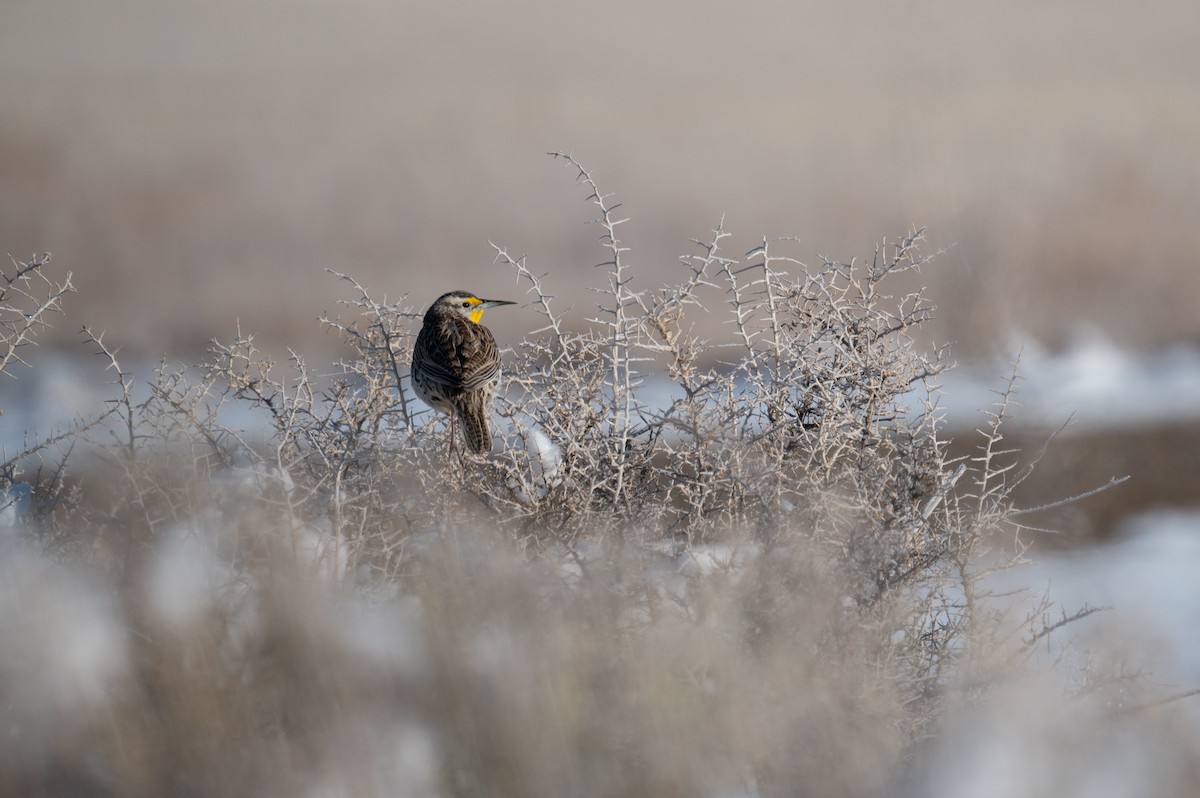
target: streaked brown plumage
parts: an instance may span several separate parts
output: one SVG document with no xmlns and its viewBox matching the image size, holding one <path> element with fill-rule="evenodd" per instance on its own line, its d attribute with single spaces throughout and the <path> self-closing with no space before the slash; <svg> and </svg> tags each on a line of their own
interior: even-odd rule
<svg viewBox="0 0 1200 798">
<path fill-rule="evenodd" d="M 514 303 L 507 301 L 481 299 L 468 291 L 451 291 L 438 298 L 426 312 L 412 355 L 412 384 L 417 395 L 430 406 L 450 416 L 450 444 L 453 449 L 453 433 L 456 419 L 462 422 L 463 438 L 468 448 L 477 454 L 491 451 L 488 413 L 500 372 L 500 351 L 491 332 L 479 322 L 485 309 Z"/>
</svg>

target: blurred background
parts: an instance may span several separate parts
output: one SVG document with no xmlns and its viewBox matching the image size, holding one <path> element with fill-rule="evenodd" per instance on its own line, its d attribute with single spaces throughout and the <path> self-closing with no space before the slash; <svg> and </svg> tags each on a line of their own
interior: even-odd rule
<svg viewBox="0 0 1200 798">
<path fill-rule="evenodd" d="M 764 236 L 797 236 L 792 253 L 806 262 L 868 256 L 880 239 L 927 226 L 930 250 L 947 250 L 922 276 L 939 308 L 928 342 L 949 342 L 965 376 L 947 377 L 973 412 L 993 398 L 977 387 L 1001 384 L 1009 362 L 1023 346 L 1032 397 L 1030 445 L 1082 406 L 1084 425 L 1048 455 L 1043 483 L 1056 495 L 1139 470 L 1078 525 L 1084 534 L 1113 532 L 1133 511 L 1194 503 L 1200 486 L 1197 446 L 1200 384 L 1193 354 L 1200 340 L 1200 58 L 1195 49 L 1200 4 L 1175 0 L 800 2 L 413 3 L 377 0 L 216 0 L 10 1 L 0 31 L 0 245 L 15 258 L 52 250 L 55 268 L 74 272 L 79 294 L 67 300 L 67 317 L 42 342 L 76 352 L 80 324 L 102 331 L 127 354 L 193 359 L 211 338 L 231 338 L 237 322 L 275 352 L 289 345 L 318 360 L 341 354 L 315 320 L 348 294 L 325 270 L 352 273 L 378 298 L 406 295 L 421 308 L 448 287 L 522 300 L 511 272 L 494 263 L 489 240 L 524 255 L 581 324 L 592 308 L 593 264 L 603 258 L 584 193 L 547 150 L 573 152 L 632 219 L 623 229 L 641 288 L 673 279 L 677 258 L 725 218 L 729 255 L 739 257 Z M 538 322 L 531 311 L 488 316 L 501 340 L 514 344 Z M 1060 386 L 1064 369 L 1079 391 L 1038 394 L 1039 380 Z M 969 447 L 971 419 L 960 422 Z"/>
<path fill-rule="evenodd" d="M 574 173 L 546 151 L 570 151 L 623 206 L 636 287 L 652 289 L 678 275 L 677 258 L 724 219 L 728 256 L 740 258 L 765 236 L 796 236 L 786 252 L 808 263 L 870 256 L 880 239 L 927 227 L 927 251 L 945 250 L 920 276 L 939 309 L 922 345 L 949 343 L 957 367 L 942 379 L 953 455 L 973 456 L 986 408 L 1020 356 L 1016 419 L 1003 440 L 1030 460 L 1058 426 L 1073 418 L 1015 494 L 1022 507 L 1041 506 L 1129 474 L 1129 481 L 1083 501 L 1024 516 L 1035 565 L 1010 572 L 1002 588 L 1046 588 L 1065 613 L 1084 606 L 1116 608 L 1082 633 L 1126 654 L 1167 692 L 1200 687 L 1200 590 L 1200 266 L 1200 4 L 1192 0 L 783 0 L 412 2 L 405 0 L 4 0 L 0 16 L 0 250 L 18 259 L 51 250 L 51 275 L 72 271 L 78 291 L 14 380 L 0 376 L 0 463 L 36 435 L 104 406 L 113 376 L 78 333 L 87 324 L 139 375 L 161 357 L 195 363 L 211 338 L 233 339 L 238 325 L 273 354 L 296 348 L 318 371 L 345 353 L 316 320 L 351 295 L 326 269 L 353 274 L 374 296 L 422 307 L 450 287 L 525 302 L 510 270 L 494 263 L 490 240 L 527 259 L 580 327 L 593 312 L 599 230 Z M 981 795 L 1028 781 L 1031 794 L 1111 795 L 1153 792 L 1176 746 L 1194 755 L 1197 697 L 1178 702 L 1180 734 L 1124 736 L 1030 692 L 985 723 L 970 715 L 943 736 L 956 765 L 910 794 Z M 321 714 L 310 750 L 360 773 L 357 755 L 377 750 L 403 774 L 434 760 L 433 727 L 404 725 L 411 645 L 410 610 L 368 624 L 316 608 L 307 589 L 266 594 L 316 632 L 268 620 L 264 662 L 320 661 L 364 692 L 334 693 L 336 712 L 312 700 L 303 670 L 268 670 L 259 691 Z M 92 580 L 27 564 L 0 550 L 0 604 L 8 638 L 0 682 L 13 685 L 12 755 L 27 760 L 40 732 L 23 720 L 44 704 L 66 707 L 70 729 L 122 664 L 128 633 L 139 669 L 147 648 Z M 594 672 L 606 638 L 554 611 L 567 640 L 548 657 L 521 642 L 510 662 L 494 642 L 453 656 L 490 663 L 504 700 Z M 495 578 L 472 587 L 488 633 L 514 609 L 535 642 L 547 628 L 524 581 L 506 592 Z M 832 761 L 824 718 L 842 718 L 847 707 L 802 680 L 778 698 L 821 722 L 801 748 Z M 170 544 L 161 582 L 201 609 L 208 560 Z M 194 746 L 219 758 L 218 776 L 246 758 L 229 741 L 261 745 L 261 728 L 245 724 Z M 487 316 L 500 341 L 515 346 L 541 319 L 520 305 Z M 679 660 L 628 659 L 648 672 L 697 674 L 694 642 L 667 637 Z M 202 633 L 162 649 L 218 663 Z M 185 685 L 162 682 L 182 695 L 183 744 L 212 723 L 187 712 Z M 105 754 L 69 735 L 60 743 L 95 766 Z M 1063 762 L 1079 766 L 1082 791 L 1063 788 Z M 716 313 L 696 326 L 714 339 L 727 333 Z M 1071 749 L 1061 741 L 1092 736 L 1104 743 Z M 234 692 L 214 707 L 243 712 Z M 605 709 L 622 724 L 627 702 Z M 76 695 L 58 683 L 98 686 Z"/>
</svg>

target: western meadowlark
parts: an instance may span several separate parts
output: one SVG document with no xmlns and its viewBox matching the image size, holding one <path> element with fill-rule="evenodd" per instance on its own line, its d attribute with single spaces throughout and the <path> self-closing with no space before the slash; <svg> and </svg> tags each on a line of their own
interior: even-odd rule
<svg viewBox="0 0 1200 798">
<path fill-rule="evenodd" d="M 456 419 L 461 420 L 463 439 L 470 450 L 476 453 L 491 451 L 488 413 L 500 372 L 499 348 L 491 332 L 479 322 L 485 309 L 515 303 L 507 301 L 482 299 L 467 291 L 451 291 L 438 298 L 427 311 L 412 354 L 412 384 L 417 395 L 430 406 L 450 416 L 450 447 L 452 451 Z"/>
</svg>

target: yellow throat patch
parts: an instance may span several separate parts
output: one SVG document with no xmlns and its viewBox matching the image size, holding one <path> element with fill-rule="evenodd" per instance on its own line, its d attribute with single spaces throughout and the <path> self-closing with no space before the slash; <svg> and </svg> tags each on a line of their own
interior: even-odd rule
<svg viewBox="0 0 1200 798">
<path fill-rule="evenodd" d="M 483 313 L 483 308 L 477 308 L 468 314 L 468 316 L 473 323 L 478 324 L 480 323 Z M 475 297 L 468 297 L 464 301 L 474 306 L 482 305 L 482 300 Z"/>
</svg>

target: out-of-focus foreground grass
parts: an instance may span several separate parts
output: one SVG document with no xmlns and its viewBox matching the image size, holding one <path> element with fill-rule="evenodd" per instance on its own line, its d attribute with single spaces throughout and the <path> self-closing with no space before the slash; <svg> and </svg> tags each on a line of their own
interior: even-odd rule
<svg viewBox="0 0 1200 798">
<path fill-rule="evenodd" d="M 1083 322 L 1135 345 L 1200 335 L 1193 298 L 1200 294 L 1200 178 L 1200 60 L 1191 37 L 1200 24 L 1196 4 L 1159 0 L 1143 3 L 708 3 L 504 4 L 147 2 L 126 0 L 94 6 L 51 0 L 8 7 L 0 34 L 0 240 L 14 256 L 50 248 L 76 272 L 83 299 L 75 317 L 96 329 L 120 328 L 123 344 L 157 352 L 194 350 L 241 318 L 267 343 L 303 344 L 325 304 L 321 269 L 332 267 L 420 303 L 455 285 L 502 295 L 508 276 L 491 268 L 490 237 L 530 256 L 531 267 L 563 275 L 562 299 L 585 315 L 593 254 L 560 201 L 559 176 L 541 154 L 549 148 L 573 147 L 631 199 L 626 237 L 639 248 L 640 278 L 649 286 L 665 281 L 677 254 L 725 215 L 735 252 L 752 248 L 759 233 L 800 236 L 799 253 L 862 251 L 880 231 L 928 226 L 933 245 L 951 247 L 931 287 L 943 309 L 929 336 L 955 342 L 959 357 L 993 348 L 1010 328 L 1026 329 L 1050 344 Z M 512 316 L 495 322 L 510 339 L 527 330 L 527 319 Z"/>
<path fill-rule="evenodd" d="M 0 564 L 0 691 L 7 742 L 0 752 L 0 787 L 6 795 L 152 797 L 167 795 L 508 796 L 917 796 L 979 798 L 996 795 L 1191 796 L 1200 782 L 1195 733 L 1176 705 L 1125 712 L 1119 703 L 1066 697 L 1054 673 L 1002 664 L 993 648 L 977 649 L 944 690 L 945 715 L 919 736 L 907 724 L 913 698 L 894 677 L 904 664 L 880 658 L 879 626 L 840 606 L 841 586 L 823 581 L 801 560 L 776 559 L 728 574 L 645 573 L 634 560 L 582 575 L 566 563 L 525 562 L 479 526 L 434 541 L 395 595 L 349 595 L 277 540 L 242 537 L 187 524 L 129 563 L 118 586 L 107 576 L 8 548 Z M 1122 645 L 1111 632 L 1091 640 L 1095 657 L 1108 657 Z"/>
</svg>

